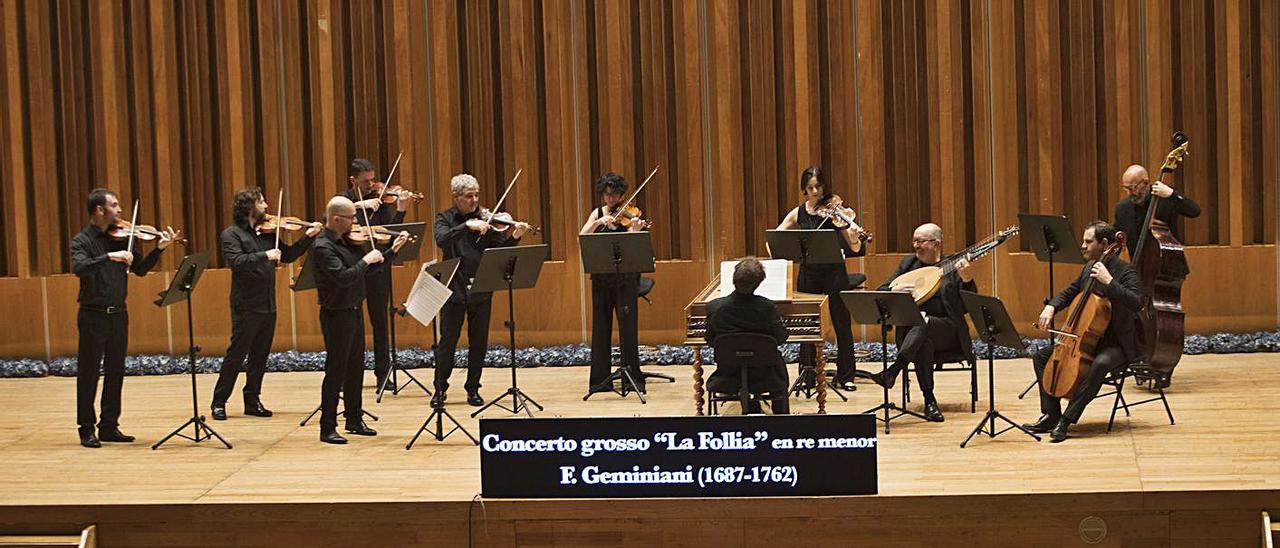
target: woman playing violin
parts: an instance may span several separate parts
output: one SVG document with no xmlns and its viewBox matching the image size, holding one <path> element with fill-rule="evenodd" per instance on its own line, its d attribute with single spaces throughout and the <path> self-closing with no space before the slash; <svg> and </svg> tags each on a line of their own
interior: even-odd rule
<svg viewBox="0 0 1280 548">
<path fill-rule="evenodd" d="M 627 387 L 645 393 L 643 374 L 639 371 L 638 334 L 638 301 L 639 273 L 621 274 L 592 274 L 592 327 L 591 364 L 588 392 L 605 392 L 614 390 L 608 382 L 612 361 L 612 338 L 613 316 L 617 316 L 623 367 L 628 369 L 637 386 Z M 642 231 L 649 225 L 640 216 L 640 209 L 622 210 L 629 183 L 620 175 L 610 171 L 594 182 L 594 190 L 602 199 L 603 205 L 592 210 L 580 231 L 581 234 L 609 232 Z"/>
<path fill-rule="evenodd" d="M 845 257 L 856 257 L 866 255 L 865 242 L 859 236 L 865 232 L 853 221 L 857 214 L 836 201 L 822 169 L 818 166 L 811 166 L 803 171 L 800 177 L 800 189 L 806 201 L 787 214 L 777 228 L 781 230 L 830 228 L 838 233 Z M 851 317 L 839 293 L 862 284 L 866 277 L 861 274 L 848 275 L 842 262 L 834 264 L 800 265 L 796 288 L 803 293 L 827 294 L 830 315 L 837 339 L 837 384 L 848 390 L 854 389 L 852 382 L 855 373 Z M 801 345 L 800 363 L 809 366 L 816 365 L 816 349 L 810 345 Z"/>
</svg>

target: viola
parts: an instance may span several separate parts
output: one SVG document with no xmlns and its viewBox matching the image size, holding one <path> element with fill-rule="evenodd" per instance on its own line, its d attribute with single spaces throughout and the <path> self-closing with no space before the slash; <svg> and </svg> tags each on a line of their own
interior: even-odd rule
<svg viewBox="0 0 1280 548">
<path fill-rule="evenodd" d="M 483 207 L 478 209 L 480 218 L 489 223 L 495 231 L 502 232 L 522 221 L 516 221 L 508 212 L 503 212 L 493 213 L 488 209 Z M 540 227 L 529 224 L 529 231 L 536 234 L 541 232 Z"/>
<path fill-rule="evenodd" d="M 607 214 L 615 218 L 615 224 L 625 227 L 629 227 L 635 222 L 641 222 L 643 227 L 652 226 L 651 222 L 642 218 L 643 212 L 638 206 L 631 204 L 623 208 L 619 205 L 611 209 L 606 204 L 605 209 Z"/>
<path fill-rule="evenodd" d="M 359 225 L 355 225 L 345 236 L 349 242 L 353 243 L 364 244 L 368 242 L 371 235 L 376 243 L 383 244 L 391 242 L 399 235 L 399 231 L 392 230 L 380 225 L 376 225 L 369 227 Z M 418 238 L 411 233 L 408 236 L 407 243 L 414 243 Z"/>
<path fill-rule="evenodd" d="M 859 240 L 865 243 L 873 240 L 873 235 L 854 222 L 857 215 L 852 209 L 843 207 L 843 200 L 839 195 L 833 194 L 829 194 L 822 199 L 815 210 L 816 213 L 829 219 L 834 218 L 838 219 L 857 232 Z"/>
<path fill-rule="evenodd" d="M 397 202 L 402 196 L 406 196 L 416 202 L 422 202 L 426 197 L 421 193 L 404 190 L 400 185 L 393 185 L 389 187 L 384 187 L 381 193 L 381 201 L 385 204 L 392 204 Z"/>
<path fill-rule="evenodd" d="M 135 240 L 146 241 L 162 240 L 166 237 L 162 231 L 150 225 L 134 225 L 128 221 L 123 220 L 119 220 L 107 229 L 108 236 L 115 240 L 128 240 L 131 234 L 131 226 L 132 228 L 132 234 Z M 175 239 L 174 243 L 185 245 L 188 241 L 184 238 Z M 179 236 L 182 231 L 178 231 Z"/>
<path fill-rule="evenodd" d="M 278 229 L 286 230 L 291 232 L 310 229 L 316 223 L 305 221 L 296 217 L 281 217 L 271 214 L 264 214 L 264 221 L 257 226 L 257 230 L 261 234 L 273 233 Z"/>
</svg>

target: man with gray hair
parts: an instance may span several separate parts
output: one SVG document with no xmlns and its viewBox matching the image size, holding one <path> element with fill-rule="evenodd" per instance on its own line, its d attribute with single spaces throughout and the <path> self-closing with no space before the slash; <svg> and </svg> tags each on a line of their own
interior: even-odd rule
<svg viewBox="0 0 1280 548">
<path fill-rule="evenodd" d="M 453 177 L 450 183 L 454 206 L 437 214 L 434 223 L 434 239 L 446 259 L 460 258 L 460 266 L 449 286 L 453 293 L 441 310 L 439 316 L 440 339 L 435 352 L 435 393 L 430 401 L 433 406 L 443 405 L 446 400 L 449 380 L 454 364 L 454 357 L 464 318 L 468 325 L 468 372 L 464 386 L 469 404 L 473 406 L 483 405 L 484 401 L 479 394 L 481 373 L 486 358 L 492 293 L 468 293 L 468 286 L 475 275 L 485 248 L 516 246 L 531 226 L 521 222 L 512 223 L 507 231 L 501 224 L 496 227 L 485 219 L 479 206 L 479 183 L 473 175 L 463 173 Z"/>
<path fill-rule="evenodd" d="M 739 261 L 734 270 L 733 279 L 735 290 L 729 295 L 718 298 L 707 304 L 706 337 L 708 344 L 714 344 L 715 340 L 723 335 L 739 333 L 756 333 L 772 336 L 777 344 L 783 344 L 787 338 L 787 333 L 776 304 L 768 298 L 753 294 L 766 276 L 763 266 L 755 257 L 748 257 Z M 766 370 L 763 378 L 751 378 L 749 382 L 754 390 L 767 391 L 776 395 L 770 406 L 773 414 L 789 414 L 788 375 L 784 363 L 780 362 Z M 738 371 L 728 371 L 718 366 L 707 381 L 707 390 L 723 393 L 735 393 L 739 391 L 740 375 Z M 744 413 L 757 412 L 753 409 L 743 409 Z"/>
</svg>

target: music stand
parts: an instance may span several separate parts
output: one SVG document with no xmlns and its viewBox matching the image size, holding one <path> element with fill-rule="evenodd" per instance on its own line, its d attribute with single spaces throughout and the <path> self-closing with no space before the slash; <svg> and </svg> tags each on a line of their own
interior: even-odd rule
<svg viewBox="0 0 1280 548">
<path fill-rule="evenodd" d="M 582 264 L 586 274 L 614 275 L 647 273 L 656 271 L 650 234 L 646 232 L 615 232 L 605 233 L 579 234 Z M 623 363 L 609 375 L 603 383 L 608 383 L 612 391 L 623 397 L 634 392 L 643 405 L 647 403 L 644 395 L 639 389 L 639 384 L 627 367 L 628 364 Z M 594 393 L 589 389 L 582 401 L 588 400 Z M 621 283 L 614 288 L 615 293 L 621 294 Z M 620 381 L 620 388 L 613 388 L 614 381 Z M 632 364 L 639 370 L 639 364 Z M 673 382 L 674 378 L 665 376 Z"/>
<path fill-rule="evenodd" d="M 1013 421 L 996 410 L 994 396 L 994 347 L 998 345 L 1017 350 L 1021 353 L 1023 346 L 1021 338 L 1013 324 L 1003 304 L 998 298 L 980 295 L 969 291 L 961 291 L 961 297 L 967 312 L 978 332 L 987 345 L 989 408 L 986 414 L 960 445 L 962 449 L 977 433 L 985 433 L 994 438 L 1002 433 L 1015 428 L 1040 441 L 1040 437 Z M 996 431 L 996 418 L 1007 422 L 1010 426 L 1002 430 Z"/>
<path fill-rule="evenodd" d="M 925 321 L 911 293 L 892 291 L 843 291 L 841 296 L 850 312 L 853 321 L 866 325 L 876 324 L 880 326 L 881 338 L 882 372 L 888 369 L 889 365 L 887 354 L 887 337 L 891 327 L 914 326 L 922 326 Z M 884 416 L 876 418 L 884 423 L 886 435 L 890 433 L 890 421 L 907 414 L 925 420 L 923 415 L 899 406 L 889 400 L 889 389 L 883 386 L 883 403 L 864 412 L 873 414 L 882 410 Z M 897 414 L 890 416 L 895 410 Z"/>
<path fill-rule="evenodd" d="M 376 403 L 380 403 L 389 379 L 395 386 L 391 395 L 397 395 L 404 387 L 398 381 L 398 373 L 403 373 L 412 384 L 417 384 L 428 396 L 433 393 L 407 370 L 400 367 L 397 354 L 396 317 L 405 313 L 403 309 L 396 306 L 394 296 L 394 278 L 391 267 L 395 265 L 401 265 L 408 261 L 417 260 L 426 230 L 426 222 L 384 225 L 384 228 L 397 232 L 404 231 L 409 232 L 413 237 L 403 245 L 392 262 L 388 266 L 388 287 L 389 303 L 388 314 L 390 362 L 388 373 L 382 380 L 376 390 Z"/>
<path fill-rule="evenodd" d="M 478 445 L 478 440 L 457 421 L 447 410 L 443 402 L 437 402 L 433 400 L 431 404 L 432 411 L 424 421 L 417 432 L 404 448 L 409 451 L 423 432 L 429 432 L 438 441 L 442 441 L 454 432 L 459 431 L 463 432 L 474 444 Z M 460 265 L 460 259 L 454 258 L 440 262 L 424 265 L 423 270 L 446 286 L 449 286 Z M 438 314 L 432 321 L 433 351 L 437 351 L 438 343 Z M 446 433 L 443 429 L 443 425 L 446 418 L 453 424 L 453 428 Z M 434 418 L 435 428 L 432 432 L 430 425 Z"/>
<path fill-rule="evenodd" d="M 1079 249 L 1074 243 L 1075 234 L 1070 226 L 1066 217 L 1061 215 L 1043 215 L 1024 213 L 1019 213 L 1020 235 L 1030 240 L 1031 248 L 1039 261 L 1047 263 L 1048 273 L 1048 291 L 1045 303 L 1054 296 L 1056 286 L 1054 282 L 1054 263 L 1058 262 L 1082 265 L 1086 262 Z M 1017 397 L 1022 400 L 1028 392 L 1040 382 L 1035 378 Z M 1051 319 L 1050 330 L 1054 327 Z"/>
<path fill-rule="evenodd" d="M 471 414 L 473 418 L 491 407 L 496 406 L 516 415 L 522 410 L 530 417 L 534 416 L 529 404 L 541 411 L 543 407 L 521 390 L 517 385 L 516 344 L 516 327 L 514 315 L 514 290 L 535 287 L 542 266 L 549 256 L 549 246 L 545 244 L 534 245 L 485 249 L 468 293 L 493 292 L 505 288 L 508 294 L 509 318 L 504 325 L 508 328 L 512 384 L 507 390 Z M 502 405 L 499 400 L 508 395 L 512 397 L 513 405 L 509 408 Z"/>
<path fill-rule="evenodd" d="M 199 413 L 196 373 L 196 354 L 202 349 L 194 343 L 192 302 L 190 296 L 203 271 L 207 268 L 209 260 L 209 252 L 199 252 L 185 257 L 175 274 L 169 288 L 159 294 L 159 299 L 154 302 L 157 307 L 166 307 L 185 300 L 188 316 L 188 334 L 189 342 L 188 355 L 191 383 L 193 414 L 187 421 L 156 443 L 151 448 L 155 450 L 172 438 L 176 436 L 198 443 L 215 437 L 229 449 L 233 446 L 210 427 Z M 193 434 L 189 436 L 180 432 L 189 425 L 193 427 Z"/>
<path fill-rule="evenodd" d="M 766 238 L 771 258 L 789 260 L 802 266 L 809 264 L 843 264 L 845 258 L 837 232 L 829 229 L 816 230 L 766 230 Z M 801 363 L 797 377 L 789 392 L 798 395 L 804 393 L 807 398 L 810 394 L 806 387 L 817 384 L 816 363 L 810 364 Z M 829 379 L 823 379 L 827 388 L 833 392 L 844 401 L 849 401 L 838 385 Z M 853 375 L 857 376 L 857 359 L 853 357 Z M 815 359 L 826 360 L 825 355 L 818 355 L 815 344 Z"/>
<path fill-rule="evenodd" d="M 293 282 L 289 287 L 292 291 L 297 292 L 310 290 L 316 288 L 314 272 L 315 268 L 309 251 L 307 257 L 302 260 L 302 267 L 298 275 L 294 277 Z M 309 414 L 300 421 L 299 426 L 304 428 L 311 418 L 312 418 L 321 411 L 322 404 L 318 404 Z M 380 418 L 370 412 L 366 409 L 362 409 L 362 413 L 376 422 Z M 361 366 L 363 369 L 363 362 Z"/>
</svg>

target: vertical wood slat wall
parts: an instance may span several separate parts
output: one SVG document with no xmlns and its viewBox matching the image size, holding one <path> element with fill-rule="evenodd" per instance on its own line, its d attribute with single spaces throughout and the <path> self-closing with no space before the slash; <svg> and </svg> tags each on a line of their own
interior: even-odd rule
<svg viewBox="0 0 1280 548">
<path fill-rule="evenodd" d="M 214 250 L 235 189 L 251 184 L 285 194 L 286 213 L 315 218 L 330 195 L 345 188 L 345 165 L 353 156 L 371 158 L 383 175 L 400 151 L 405 152 L 395 180 L 428 196 L 408 217 L 425 222 L 450 204 L 447 179 L 462 170 L 477 175 L 490 205 L 518 168 L 524 171 L 507 209 L 544 230 L 526 241 L 550 244 L 553 253 L 538 290 L 517 295 L 522 345 L 582 341 L 589 321 L 590 288 L 581 272 L 575 234 L 595 200 L 590 183 L 606 170 L 622 173 L 634 188 L 655 165 L 661 169 L 638 203 L 658 223 L 653 234 L 660 262 L 653 306 L 641 305 L 643 342 L 679 340 L 683 306 L 725 258 L 764 253 L 763 232 L 799 201 L 798 173 L 818 163 L 876 236 L 869 257 L 849 263 L 879 283 L 910 248 L 910 230 L 928 219 L 943 226 L 950 251 L 1013 223 L 1019 211 L 1067 214 L 1077 227 L 1094 217 L 1111 218 L 1120 173 L 1129 162 L 1157 166 L 1175 129 L 1190 134 L 1193 154 L 1172 181 L 1204 206 L 1202 217 L 1184 224 L 1193 273 L 1183 293 L 1194 330 L 1266 329 L 1276 326 L 1277 105 L 1277 5 L 1273 0 L 1113 0 L 1022 2 L 1013 0 L 663 1 L 230 0 L 218 2 L 0 0 L 0 192 L 7 213 L 0 217 L 0 295 L 45 321 L 24 322 L 0 339 L 0 355 L 65 355 L 74 350 L 74 278 L 69 277 L 68 239 L 87 222 L 82 198 L 93 186 L 113 187 L 126 205 L 141 200 L 140 219 L 183 228 L 194 250 Z M 981 288 L 1000 295 L 1017 315 L 1033 317 L 1047 289 L 1045 269 L 1016 242 L 979 267 Z M 133 280 L 134 351 L 163 351 L 185 336 L 185 322 L 147 304 L 164 275 Z M 277 348 L 319 348 L 314 295 L 284 290 L 291 269 L 281 269 Z M 228 274 L 214 270 L 198 302 L 197 332 L 209 340 L 226 339 Z M 401 339 L 422 345 L 427 330 L 401 321 Z M 395 272 L 401 294 L 416 274 L 416 263 Z M 172 252 L 160 270 L 175 268 L 180 252 Z M 1074 268 L 1062 266 L 1056 280 L 1069 280 Z"/>
</svg>

